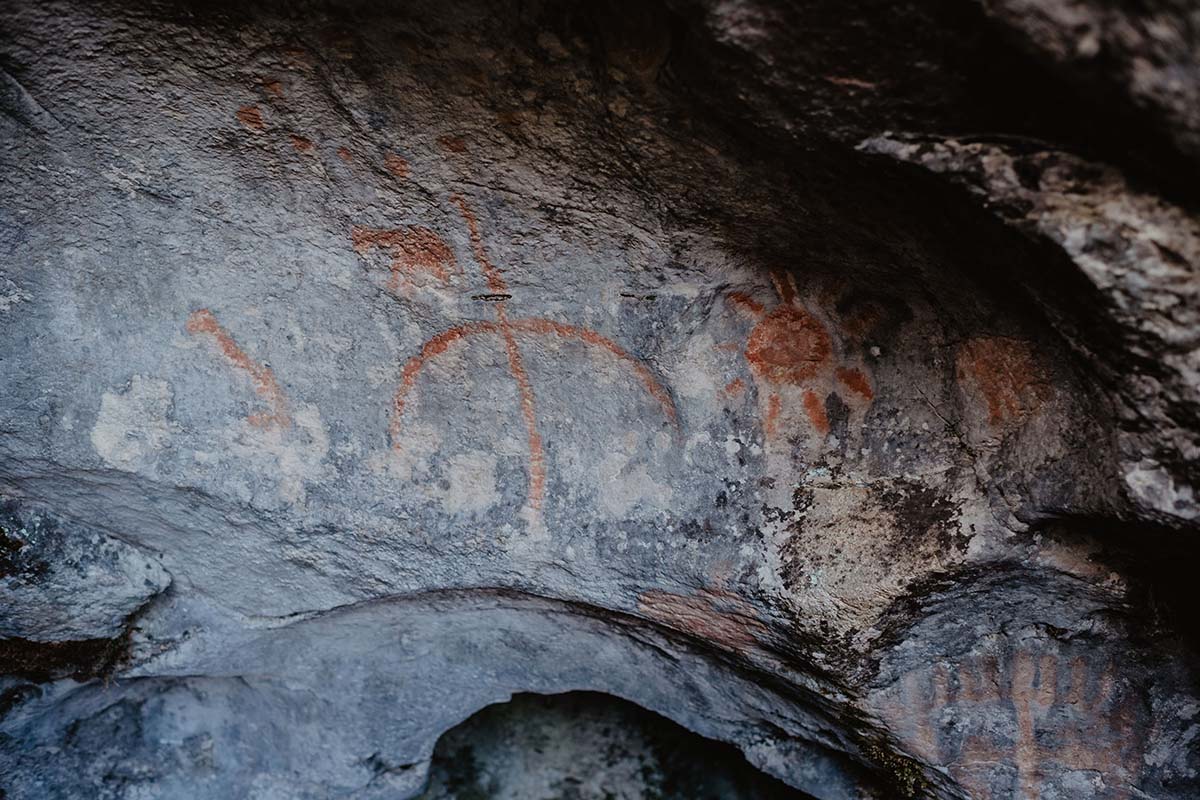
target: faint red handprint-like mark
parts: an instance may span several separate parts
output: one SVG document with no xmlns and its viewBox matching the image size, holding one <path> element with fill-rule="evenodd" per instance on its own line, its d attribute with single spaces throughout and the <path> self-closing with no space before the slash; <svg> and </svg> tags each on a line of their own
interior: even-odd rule
<svg viewBox="0 0 1200 800">
<path fill-rule="evenodd" d="M 1072 773 L 1087 773 L 1101 778 L 1092 797 L 1119 800 L 1133 797 L 1144 745 L 1145 723 L 1139 716 L 1136 692 L 1119 679 L 1117 664 L 1113 659 L 1019 649 L 968 656 L 957 663 L 940 662 L 926 669 L 911 671 L 887 691 L 879 705 L 881 714 L 912 753 L 930 763 L 944 765 L 974 798 L 1037 800 Z"/>
</svg>

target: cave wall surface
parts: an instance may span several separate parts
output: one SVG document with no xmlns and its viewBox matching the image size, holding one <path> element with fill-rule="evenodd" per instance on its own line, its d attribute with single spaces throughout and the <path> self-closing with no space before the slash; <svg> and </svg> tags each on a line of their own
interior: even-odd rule
<svg viewBox="0 0 1200 800">
<path fill-rule="evenodd" d="M 1150 0 L 1128 8 L 1096 0 L 524 2 L 0 2 L 0 786 L 6 798 L 403 798 L 422 792 L 439 735 L 513 693 L 608 692 L 740 749 L 757 768 L 817 798 L 1189 798 L 1200 796 L 1200 689 L 1192 587 L 1200 522 L 1200 13 L 1189 2 Z"/>
</svg>

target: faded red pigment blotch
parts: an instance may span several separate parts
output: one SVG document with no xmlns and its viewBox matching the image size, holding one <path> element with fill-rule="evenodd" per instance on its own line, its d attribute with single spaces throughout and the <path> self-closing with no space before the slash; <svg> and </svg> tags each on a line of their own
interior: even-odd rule
<svg viewBox="0 0 1200 800">
<path fill-rule="evenodd" d="M 448 281 L 451 273 L 460 271 L 452 250 L 434 231 L 421 226 L 411 226 L 393 229 L 378 229 L 356 226 L 351 231 L 352 244 L 356 253 L 364 256 L 374 249 L 385 250 L 392 258 L 388 289 L 394 293 L 400 290 L 403 282 L 422 272 L 428 273 L 444 283 Z"/>
<path fill-rule="evenodd" d="M 811 388 L 804 391 L 803 400 L 805 411 L 814 429 L 823 436 L 829 434 L 830 426 L 824 405 L 816 393 Z"/>
<path fill-rule="evenodd" d="M 773 437 L 778 433 L 779 419 L 782 409 L 782 402 L 780 396 L 776 393 L 772 393 L 769 398 L 766 412 L 764 416 L 763 423 L 764 433 L 769 437 Z"/>
<path fill-rule="evenodd" d="M 211 311 L 207 309 L 200 309 L 190 315 L 186 325 L 187 332 L 195 335 L 203 334 L 211 337 L 227 360 L 236 368 L 244 372 L 251 378 L 256 394 L 270 405 L 271 413 L 260 413 L 251 415 L 248 420 L 253 426 L 265 428 L 274 427 L 287 428 L 292 425 L 285 398 L 271 369 L 250 359 L 227 331 L 220 325 Z"/>
<path fill-rule="evenodd" d="M 859 369 L 855 368 L 839 367 L 836 371 L 837 378 L 847 389 L 856 393 L 866 400 L 871 401 L 874 397 L 873 389 L 866 375 Z"/>
<path fill-rule="evenodd" d="M 957 354 L 956 369 L 958 378 L 968 389 L 974 388 L 987 406 L 989 423 L 994 425 L 1018 419 L 1032 408 L 1035 401 L 1040 399 L 1044 389 L 1042 375 L 1037 367 L 1030 344 L 1022 340 L 1005 337 L 980 337 L 968 341 L 961 346 Z"/>
<path fill-rule="evenodd" d="M 295 134 L 290 134 L 291 143 L 295 151 L 299 153 L 310 153 L 314 151 L 315 147 L 314 143 L 308 138 Z"/>
<path fill-rule="evenodd" d="M 388 153 L 385 157 L 384 161 L 385 167 L 391 174 L 398 178 L 403 179 L 407 178 L 409 174 L 409 164 L 404 158 L 395 153 Z"/>
<path fill-rule="evenodd" d="M 468 149 L 465 140 L 458 136 L 445 135 L 438 138 L 437 142 L 443 149 L 452 153 L 464 153 Z"/>
<path fill-rule="evenodd" d="M 816 375 L 819 370 L 828 363 L 831 355 L 830 338 L 823 325 L 810 314 L 795 305 L 781 305 L 769 313 L 752 330 L 746 349 L 746 357 L 751 367 L 760 377 L 773 384 L 799 385 Z"/>
<path fill-rule="evenodd" d="M 247 105 L 238 109 L 236 116 L 240 123 L 246 128 L 256 132 L 260 132 L 265 130 L 265 124 L 261 112 L 256 105 Z"/>
<path fill-rule="evenodd" d="M 768 638 L 768 631 L 751 604 L 734 593 L 719 589 L 702 589 L 694 595 L 686 595 L 657 590 L 643 591 L 638 598 L 638 611 L 655 622 L 698 639 L 702 642 L 716 644 L 732 651 L 745 654 L 760 647 L 760 642 Z"/>
<path fill-rule="evenodd" d="M 1013 764 L 1016 796 L 1034 799 L 1041 797 L 1048 766 L 1101 775 L 1114 783 L 1140 772 L 1147 725 L 1138 712 L 1138 693 L 1119 683 L 1115 662 L 1019 647 L 964 657 L 960 662 L 939 662 L 904 675 L 879 704 L 883 719 L 905 731 L 919 758 L 935 763 L 949 763 L 951 775 L 971 792 L 971 796 L 989 797 L 992 773 L 979 766 Z M 996 719 L 997 724 L 967 729 L 966 735 L 946 720 L 973 718 Z M 1120 787 L 1107 796 L 1124 799 L 1133 795 Z"/>
</svg>

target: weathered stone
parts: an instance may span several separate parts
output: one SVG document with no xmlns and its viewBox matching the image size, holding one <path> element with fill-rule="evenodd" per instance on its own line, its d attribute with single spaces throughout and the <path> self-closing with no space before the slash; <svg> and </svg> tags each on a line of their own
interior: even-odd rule
<svg viewBox="0 0 1200 800">
<path fill-rule="evenodd" d="M 422 791 L 439 735 L 514 693 L 608 692 L 740 749 L 754 766 L 817 798 L 1194 797 L 1200 788 L 1196 631 L 1184 612 L 1200 522 L 1200 279 L 1188 92 L 1196 92 L 1186 13 L 1166 13 L 1173 33 L 1156 44 L 1117 35 L 1118 66 L 1091 65 L 1109 85 L 1128 87 L 1130 64 L 1168 52 L 1126 114 L 1071 88 L 1076 62 L 1030 58 L 1021 37 L 1044 49 L 1077 35 L 1051 2 L 1028 24 L 1006 7 L 930 2 L 392 3 L 62 3 L 0 5 L 0 362 L 8 378 L 0 388 L 0 636 L 0 771 L 7 797 L 410 797 Z"/>
</svg>

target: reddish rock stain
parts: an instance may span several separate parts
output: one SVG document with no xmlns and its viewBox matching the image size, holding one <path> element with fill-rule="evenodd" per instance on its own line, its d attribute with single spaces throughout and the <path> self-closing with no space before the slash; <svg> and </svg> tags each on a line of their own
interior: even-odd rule
<svg viewBox="0 0 1200 800">
<path fill-rule="evenodd" d="M 814 429 L 823 436 L 827 435 L 831 429 L 823 403 L 813 390 L 809 389 L 804 391 L 803 402 L 806 413 Z"/>
<path fill-rule="evenodd" d="M 741 598 L 727 591 L 703 590 L 692 596 L 650 589 L 638 596 L 638 610 L 650 619 L 669 628 L 739 653 L 746 653 L 758 648 L 760 639 L 765 638 L 768 632 L 751 605 Z"/>
<path fill-rule="evenodd" d="M 763 426 L 764 432 L 767 437 L 774 437 L 778 431 L 778 425 L 782 407 L 781 400 L 778 394 L 772 393 L 768 400 L 767 410 L 763 422 Z"/>
<path fill-rule="evenodd" d="M 464 198 L 460 195 L 454 194 L 450 200 L 457 205 L 467 226 L 473 254 L 483 273 L 491 292 L 499 294 L 507 294 L 508 288 L 500 271 L 491 262 L 486 253 L 478 225 L 477 219 Z"/>
<path fill-rule="evenodd" d="M 265 130 L 265 124 L 261 112 L 256 105 L 247 105 L 238 109 L 236 116 L 240 123 L 248 129 L 257 132 Z"/>
<path fill-rule="evenodd" d="M 730 292 L 727 296 L 730 301 L 737 306 L 751 313 L 757 319 L 761 319 L 766 313 L 765 307 L 747 294 L 742 292 Z"/>
<path fill-rule="evenodd" d="M 898 691 L 882 705 L 884 715 L 925 761 L 948 763 L 952 776 L 975 796 L 988 798 L 994 768 L 1011 765 L 1016 783 L 1014 797 L 1041 798 L 1049 773 L 1064 770 L 1098 772 L 1113 789 L 1113 798 L 1131 797 L 1119 783 L 1138 774 L 1143 764 L 1145 725 L 1138 712 L 1138 695 L 1120 685 L 1115 663 L 1018 648 L 1012 651 L 968 657 L 959 664 L 936 664 L 930 673 L 907 675 L 897 687 Z M 945 720 L 994 720 L 991 724 L 957 733 L 959 724 Z"/>
<path fill-rule="evenodd" d="M 269 80 L 263 79 L 261 84 L 265 89 L 274 95 L 279 98 L 283 98 L 284 94 L 282 83 L 278 80 Z"/>
<path fill-rule="evenodd" d="M 295 151 L 299 153 L 312 153 L 315 148 L 314 143 L 305 137 L 295 134 L 291 134 L 290 137 L 292 145 Z"/>
<path fill-rule="evenodd" d="M 804 310 L 792 305 L 781 305 L 770 312 L 752 331 L 745 350 L 746 358 L 756 375 L 773 385 L 799 385 L 812 378 L 830 360 L 831 348 L 829 336 L 822 324 Z"/>
<path fill-rule="evenodd" d="M 428 228 L 417 226 L 393 229 L 377 229 L 355 226 L 351 232 L 353 249 L 360 255 L 364 256 L 374 249 L 382 249 L 392 257 L 391 272 L 388 289 L 394 293 L 400 290 L 403 278 L 421 272 L 429 273 L 444 283 L 448 281 L 450 273 L 460 271 L 453 252 L 439 236 Z"/>
<path fill-rule="evenodd" d="M 874 397 L 873 390 L 867 377 L 861 370 L 854 368 L 839 367 L 836 371 L 837 379 L 848 389 L 868 401 L 872 401 Z"/>
<path fill-rule="evenodd" d="M 740 377 L 729 382 L 724 388 L 724 392 L 726 396 L 732 397 L 740 395 L 745 390 L 745 383 Z"/>
<path fill-rule="evenodd" d="M 338 148 L 336 152 L 339 158 L 343 160 L 345 163 L 350 164 L 354 162 L 354 154 L 347 148 L 343 146 Z"/>
<path fill-rule="evenodd" d="M 386 169 L 393 175 L 398 178 L 403 179 L 407 178 L 409 174 L 409 164 L 404 158 L 397 154 L 393 153 L 388 153 L 384 160 Z"/>
<path fill-rule="evenodd" d="M 256 394 L 270 405 L 272 413 L 251 415 L 247 420 L 257 427 L 290 427 L 291 421 L 285 398 L 270 367 L 253 362 L 223 327 L 218 322 L 210 310 L 201 308 L 190 315 L 186 325 L 187 332 L 194 334 L 205 334 L 211 336 L 224 356 L 235 368 L 245 372 L 251 378 Z"/>
<path fill-rule="evenodd" d="M 1039 376 L 1030 345 L 1026 341 L 1002 337 L 983 337 L 970 340 L 960 347 L 957 358 L 956 370 L 959 381 L 975 388 L 987 406 L 989 423 L 994 425 L 1016 419 L 1031 409 L 1033 402 L 1039 398 Z"/>
<path fill-rule="evenodd" d="M 458 136 L 445 135 L 438 138 L 437 141 L 440 146 L 447 151 L 454 153 L 463 153 L 467 151 L 467 145 L 464 139 Z"/>
</svg>

